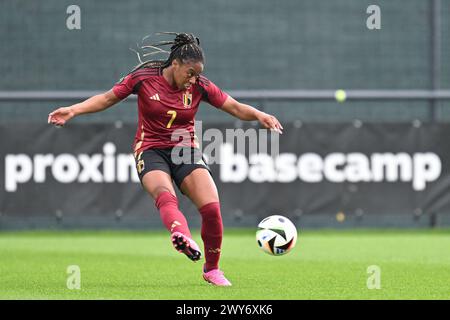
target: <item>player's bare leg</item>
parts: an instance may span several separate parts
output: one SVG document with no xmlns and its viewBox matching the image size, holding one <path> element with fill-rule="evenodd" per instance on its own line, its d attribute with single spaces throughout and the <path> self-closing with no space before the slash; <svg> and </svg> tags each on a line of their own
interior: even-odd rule
<svg viewBox="0 0 450 320">
<path fill-rule="evenodd" d="M 190 199 L 196 206 L 198 209 L 209 203 L 214 202 L 219 202 L 219 197 L 216 185 L 210 174 L 207 169 L 201 168 L 197 168 L 190 173 L 183 181 L 181 185 L 181 189 Z"/>
<path fill-rule="evenodd" d="M 150 195 L 154 200 L 163 192 L 170 192 L 174 196 L 176 195 L 172 181 L 170 175 L 165 172 L 161 170 L 154 170 L 145 174 L 142 179 L 142 184 L 144 188 Z"/>
<path fill-rule="evenodd" d="M 159 170 L 154 170 L 145 174 L 141 181 L 144 188 L 152 197 L 155 201 L 155 204 L 159 211 L 162 221 L 171 234 L 172 243 L 176 250 L 184 254 L 193 261 L 198 261 L 201 257 L 201 252 L 199 247 L 193 240 L 186 220 L 184 216 L 178 208 L 178 201 L 175 195 L 175 191 L 173 186 L 171 177 L 166 172 Z"/>
<path fill-rule="evenodd" d="M 188 175 L 183 181 L 181 185 L 181 190 L 188 196 L 198 209 L 202 217 L 201 235 L 204 242 L 205 256 L 206 262 L 203 271 L 203 276 L 205 280 L 214 285 L 219 286 L 231 286 L 231 283 L 224 277 L 223 273 L 219 268 L 219 262 L 221 250 L 223 228 L 221 215 L 219 198 L 216 186 L 212 178 L 207 169 L 201 168 L 197 168 Z"/>
</svg>

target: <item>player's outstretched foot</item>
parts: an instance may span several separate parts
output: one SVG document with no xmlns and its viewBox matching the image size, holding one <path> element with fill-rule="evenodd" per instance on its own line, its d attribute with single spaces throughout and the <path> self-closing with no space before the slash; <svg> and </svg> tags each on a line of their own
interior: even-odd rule
<svg viewBox="0 0 450 320">
<path fill-rule="evenodd" d="M 180 232 L 174 232 L 171 236 L 171 240 L 173 245 L 175 249 L 181 253 L 184 253 L 190 260 L 195 261 L 193 262 L 198 261 L 201 257 L 201 252 L 197 244 L 190 238 Z"/>
<path fill-rule="evenodd" d="M 232 286 L 231 282 L 226 279 L 222 271 L 218 269 L 214 269 L 207 272 L 203 272 L 203 276 L 204 280 L 215 286 Z"/>
</svg>

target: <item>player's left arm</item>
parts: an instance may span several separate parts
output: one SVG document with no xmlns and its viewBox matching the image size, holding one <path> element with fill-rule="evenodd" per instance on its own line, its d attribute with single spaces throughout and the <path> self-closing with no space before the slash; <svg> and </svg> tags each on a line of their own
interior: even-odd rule
<svg viewBox="0 0 450 320">
<path fill-rule="evenodd" d="M 228 96 L 225 101 L 221 108 L 224 111 L 241 120 L 247 121 L 251 121 L 258 120 L 265 128 L 277 131 L 281 134 L 283 127 L 275 116 L 268 114 L 257 109 L 249 105 L 241 103 L 236 100 L 230 96 Z"/>
</svg>

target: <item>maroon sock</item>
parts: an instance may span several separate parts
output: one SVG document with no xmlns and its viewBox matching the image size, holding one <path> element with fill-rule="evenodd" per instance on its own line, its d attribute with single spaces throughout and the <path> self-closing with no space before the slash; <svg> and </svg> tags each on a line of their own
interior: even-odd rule
<svg viewBox="0 0 450 320">
<path fill-rule="evenodd" d="M 223 228 L 219 202 L 213 202 L 205 205 L 199 209 L 202 219 L 201 236 L 203 240 L 204 244 L 205 258 L 206 261 L 205 266 L 205 272 L 209 271 L 213 269 L 217 269 L 220 257 L 221 249 Z"/>
<path fill-rule="evenodd" d="M 159 194 L 155 201 L 155 205 L 159 210 L 162 221 L 170 233 L 176 232 L 180 232 L 189 237 L 192 237 L 186 220 L 182 212 L 178 208 L 178 201 L 176 197 L 167 191 Z"/>
</svg>

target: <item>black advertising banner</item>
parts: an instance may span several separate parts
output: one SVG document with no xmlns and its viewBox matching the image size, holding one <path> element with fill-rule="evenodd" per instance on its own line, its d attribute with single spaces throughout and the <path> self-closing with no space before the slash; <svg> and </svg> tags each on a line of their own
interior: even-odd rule
<svg viewBox="0 0 450 320">
<path fill-rule="evenodd" d="M 387 218 L 391 215 L 411 217 L 448 213 L 450 208 L 450 147 L 446 140 L 450 135 L 450 126 L 443 124 L 368 124 L 359 122 L 340 124 L 308 124 L 297 122 L 287 125 L 282 135 L 271 134 L 246 122 L 239 129 L 230 124 L 198 123 L 196 125 L 196 135 L 211 167 L 213 176 L 219 190 L 223 216 L 243 225 L 271 214 L 280 214 L 296 218 L 344 214 L 376 220 Z M 132 151 L 136 125 L 117 122 L 110 124 L 70 124 L 63 128 L 31 123 L 0 125 L 0 223 L 7 218 L 25 221 L 30 218 L 49 217 L 91 221 L 99 217 L 99 226 L 105 226 L 104 221 L 147 217 L 158 226 L 162 226 L 152 200 L 142 189 L 137 178 Z M 199 218 L 195 207 L 179 193 L 181 209 L 189 216 Z"/>
</svg>

